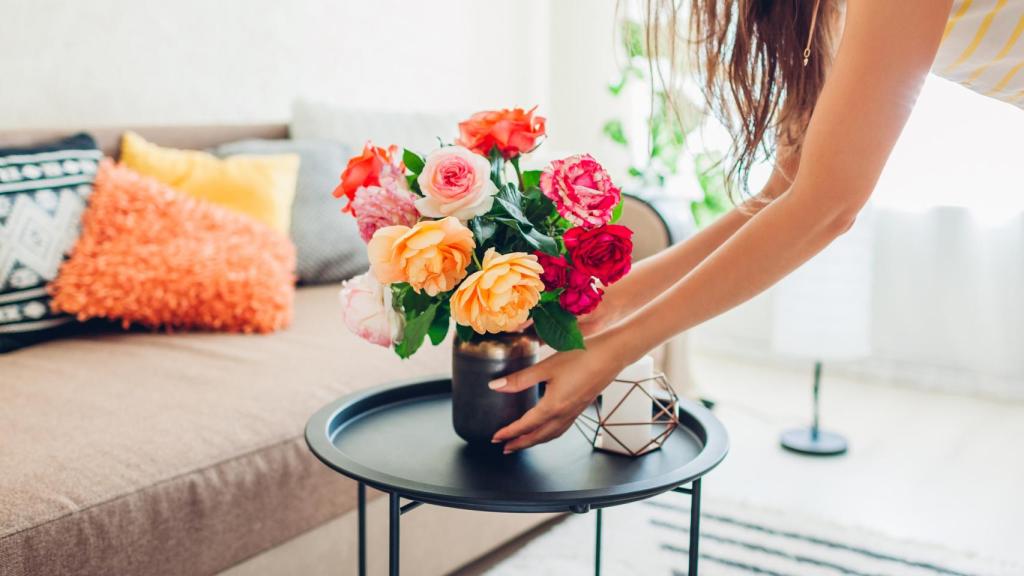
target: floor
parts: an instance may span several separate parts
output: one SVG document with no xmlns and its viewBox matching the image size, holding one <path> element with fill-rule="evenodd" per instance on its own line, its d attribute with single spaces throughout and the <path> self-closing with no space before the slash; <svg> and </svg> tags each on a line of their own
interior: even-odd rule
<svg viewBox="0 0 1024 576">
<path fill-rule="evenodd" d="M 730 432 L 732 449 L 723 464 L 705 479 L 706 498 L 733 502 L 862 529 L 908 541 L 934 545 L 997 559 L 1024 562 L 1024 402 L 1006 402 L 889 386 L 830 375 L 826 365 L 822 388 L 822 426 L 846 434 L 852 447 L 846 456 L 818 460 L 789 453 L 778 448 L 778 434 L 785 428 L 808 422 L 810 410 L 811 367 L 805 373 L 713 355 L 694 355 L 694 373 L 704 395 L 717 401 L 715 410 Z M 511 552 L 515 545 L 480 564 L 481 568 Z"/>
</svg>

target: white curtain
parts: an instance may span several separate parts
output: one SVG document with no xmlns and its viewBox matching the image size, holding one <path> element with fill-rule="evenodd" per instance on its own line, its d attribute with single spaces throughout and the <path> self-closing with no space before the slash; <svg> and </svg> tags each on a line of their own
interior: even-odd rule
<svg viewBox="0 0 1024 576">
<path fill-rule="evenodd" d="M 821 322 L 832 322 L 833 331 L 845 332 L 854 343 L 842 345 L 840 352 L 856 345 L 858 331 L 868 327 L 869 351 L 864 357 L 837 361 L 832 368 L 889 382 L 1004 397 L 1024 398 L 1024 214 L 996 223 L 981 220 L 967 208 L 947 207 L 918 212 L 876 207 L 869 216 L 871 234 L 850 234 L 856 243 L 865 243 L 871 258 L 867 273 L 860 277 L 847 275 L 846 282 L 867 282 L 870 290 L 867 323 L 855 315 L 865 304 L 856 297 L 845 302 L 844 295 L 861 293 L 857 286 L 838 286 L 820 274 L 797 283 L 797 292 L 786 281 L 755 300 L 695 330 L 695 348 L 788 364 L 806 363 L 813 355 L 815 344 L 804 339 L 801 361 L 779 344 L 779 333 L 806 336 L 807 312 L 848 304 L 850 308 L 819 317 Z M 857 247 L 823 252 L 810 266 L 827 269 L 849 265 L 858 269 Z M 822 352 L 826 362 L 837 353 L 826 346 Z M 802 303 L 805 309 L 794 313 Z"/>
</svg>

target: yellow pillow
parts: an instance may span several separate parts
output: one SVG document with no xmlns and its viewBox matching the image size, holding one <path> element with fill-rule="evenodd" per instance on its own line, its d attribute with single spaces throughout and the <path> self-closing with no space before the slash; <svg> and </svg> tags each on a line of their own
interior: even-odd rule
<svg viewBox="0 0 1024 576">
<path fill-rule="evenodd" d="M 121 161 L 132 170 L 151 177 L 193 197 L 209 201 L 252 216 L 283 232 L 287 232 L 290 223 L 291 207 L 294 198 L 300 157 L 293 154 L 268 156 L 264 155 L 238 155 L 222 159 L 202 151 L 164 148 L 149 142 L 134 132 L 125 132 L 121 142 Z"/>
</svg>

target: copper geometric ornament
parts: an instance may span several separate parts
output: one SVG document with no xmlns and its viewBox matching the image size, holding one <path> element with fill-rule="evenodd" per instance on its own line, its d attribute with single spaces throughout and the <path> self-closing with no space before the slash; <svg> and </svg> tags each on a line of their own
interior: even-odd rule
<svg viewBox="0 0 1024 576">
<path fill-rule="evenodd" d="M 603 407 L 600 396 L 596 399 L 590 409 L 583 411 L 573 424 L 595 449 L 620 454 L 624 452 L 605 448 L 612 441 L 631 456 L 640 456 L 658 449 L 680 424 L 678 417 L 679 398 L 664 374 L 659 372 L 652 377 L 637 381 L 616 378 L 613 382 L 632 385 L 615 406 Z M 652 416 L 650 420 L 631 422 L 607 422 L 631 394 L 643 394 L 649 397 L 652 402 Z M 631 426 L 652 426 L 651 439 L 637 450 L 632 449 L 616 436 L 615 432 Z M 651 392 L 644 385 L 649 383 L 653 384 Z"/>
</svg>

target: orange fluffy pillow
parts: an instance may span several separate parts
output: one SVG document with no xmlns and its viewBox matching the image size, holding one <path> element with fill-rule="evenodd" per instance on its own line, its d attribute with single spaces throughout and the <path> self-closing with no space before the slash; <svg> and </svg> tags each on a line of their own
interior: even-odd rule
<svg viewBox="0 0 1024 576">
<path fill-rule="evenodd" d="M 51 287 L 54 309 L 77 315 L 78 319 L 103 318 L 121 320 L 124 325 L 245 332 L 269 332 L 286 326 L 292 317 L 294 249 L 287 237 L 259 222 L 225 208 L 189 197 L 109 160 L 102 161 L 83 221 L 82 235 Z"/>
</svg>

